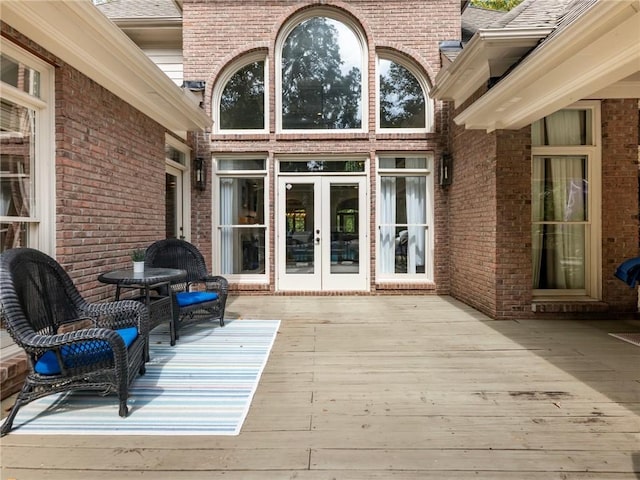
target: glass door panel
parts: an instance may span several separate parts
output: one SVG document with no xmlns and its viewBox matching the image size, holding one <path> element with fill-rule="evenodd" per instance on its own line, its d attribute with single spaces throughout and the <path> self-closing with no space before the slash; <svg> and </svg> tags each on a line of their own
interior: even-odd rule
<svg viewBox="0 0 640 480">
<path fill-rule="evenodd" d="M 182 178 L 183 172 L 176 168 L 167 165 L 165 176 L 165 204 L 166 238 L 184 238 L 183 231 L 183 207 Z"/>
<path fill-rule="evenodd" d="M 366 237 L 366 227 L 362 220 L 366 218 L 365 177 L 302 177 L 281 177 L 279 181 L 279 264 L 278 286 L 280 290 L 328 291 L 337 290 L 367 290 L 366 267 L 368 249 L 365 245 Z"/>
</svg>

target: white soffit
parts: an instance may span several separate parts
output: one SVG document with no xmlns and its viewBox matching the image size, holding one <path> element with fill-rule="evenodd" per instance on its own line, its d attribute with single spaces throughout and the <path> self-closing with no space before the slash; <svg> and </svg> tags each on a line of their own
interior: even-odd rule
<svg viewBox="0 0 640 480">
<path fill-rule="evenodd" d="M 181 89 L 158 68 L 129 38 L 94 6 L 90 0 L 34 0 L 30 1 L 2 0 L 2 20 L 58 57 L 171 131 L 184 137 L 187 131 L 203 130 L 211 126 L 212 120 L 199 106 L 198 100 L 190 91 Z"/>
<path fill-rule="evenodd" d="M 640 98 L 640 0 L 601 0 L 574 23 L 554 37 L 549 39 L 533 52 L 515 69 L 468 108 L 455 117 L 455 122 L 469 129 L 484 129 L 491 131 L 498 129 L 518 129 L 581 99 L 594 98 Z"/>
<path fill-rule="evenodd" d="M 435 78 L 435 86 L 431 92 L 432 97 L 442 100 L 452 100 L 457 108 L 491 77 L 501 77 L 511 65 L 515 64 L 542 40 L 552 32 L 552 28 L 543 28 L 481 29 L 476 33 L 453 62 L 441 70 Z"/>
</svg>

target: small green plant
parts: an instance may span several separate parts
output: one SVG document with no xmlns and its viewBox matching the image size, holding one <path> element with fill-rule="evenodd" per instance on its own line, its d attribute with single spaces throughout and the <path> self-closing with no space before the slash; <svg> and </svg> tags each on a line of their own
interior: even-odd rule
<svg viewBox="0 0 640 480">
<path fill-rule="evenodd" d="M 145 250 L 143 249 L 134 249 L 131 254 L 132 261 L 136 262 L 143 261 L 144 261 L 145 255 Z"/>
</svg>

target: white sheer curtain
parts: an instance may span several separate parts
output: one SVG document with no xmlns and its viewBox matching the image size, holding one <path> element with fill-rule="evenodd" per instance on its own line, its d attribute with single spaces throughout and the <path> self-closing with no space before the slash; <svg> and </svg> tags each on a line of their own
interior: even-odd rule
<svg viewBox="0 0 640 480">
<path fill-rule="evenodd" d="M 379 247 L 380 260 L 379 264 L 381 273 L 395 273 L 395 250 L 396 246 L 395 237 L 396 209 L 396 177 L 384 176 L 381 179 L 381 186 L 380 239 L 380 249 Z"/>
<path fill-rule="evenodd" d="M 585 156 L 570 156 L 551 155 L 534 157 L 533 165 L 532 205 L 534 222 L 554 222 L 552 223 L 536 223 L 533 227 L 532 245 L 533 251 L 533 274 L 534 288 L 577 289 L 585 287 L 585 227 L 583 223 L 587 218 L 586 193 L 587 195 L 586 160 Z M 584 113 L 578 110 L 568 110 L 556 113 L 535 124 L 532 130 L 532 141 L 534 145 L 574 145 L 584 143 Z"/>
<path fill-rule="evenodd" d="M 417 273 L 417 266 L 425 267 L 425 237 L 426 211 L 425 205 L 426 199 L 426 192 L 425 177 L 422 176 L 418 177 L 406 177 L 406 201 L 408 232 L 407 261 L 407 273 L 412 274 Z M 422 165 L 423 159 L 407 159 L 406 164 L 407 168 L 418 168 Z"/>
<path fill-rule="evenodd" d="M 237 216 L 237 204 L 236 199 L 237 181 L 232 178 L 220 178 L 220 216 L 221 236 L 220 261 L 222 274 L 230 274 L 234 273 L 234 234 L 233 223 Z"/>
</svg>

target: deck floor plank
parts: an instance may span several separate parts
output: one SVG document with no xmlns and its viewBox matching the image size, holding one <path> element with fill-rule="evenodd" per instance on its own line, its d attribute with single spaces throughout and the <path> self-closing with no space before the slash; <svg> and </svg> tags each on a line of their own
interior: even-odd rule
<svg viewBox="0 0 640 480">
<path fill-rule="evenodd" d="M 281 319 L 281 328 L 243 428 L 239 436 L 146 436 L 142 437 L 8 435 L 0 440 L 2 479 L 38 480 L 108 479 L 129 477 L 154 479 L 299 480 L 447 480 L 472 478 L 480 480 L 627 480 L 640 478 L 640 348 L 609 336 L 608 331 L 640 331 L 638 319 L 611 319 L 607 321 L 495 321 L 448 297 L 431 296 L 231 297 L 226 317 Z"/>
</svg>

